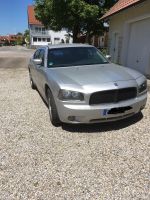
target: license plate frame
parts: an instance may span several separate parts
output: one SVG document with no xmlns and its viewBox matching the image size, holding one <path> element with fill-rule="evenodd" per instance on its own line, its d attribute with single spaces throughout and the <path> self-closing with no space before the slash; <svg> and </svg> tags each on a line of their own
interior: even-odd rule
<svg viewBox="0 0 150 200">
<path fill-rule="evenodd" d="M 104 109 L 103 112 L 103 116 L 106 116 L 110 114 L 116 115 L 119 114 L 123 114 L 127 112 L 128 111 L 132 110 L 133 108 L 130 106 L 124 106 L 126 107 L 121 107 L 108 109 Z"/>
</svg>

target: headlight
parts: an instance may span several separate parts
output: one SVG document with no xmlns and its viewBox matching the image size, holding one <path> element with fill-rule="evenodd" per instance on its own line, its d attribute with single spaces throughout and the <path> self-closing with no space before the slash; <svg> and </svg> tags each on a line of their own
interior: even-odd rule
<svg viewBox="0 0 150 200">
<path fill-rule="evenodd" d="M 144 92 L 147 88 L 147 81 L 144 81 L 138 88 L 138 92 L 140 93 Z"/>
<path fill-rule="evenodd" d="M 66 100 L 64 101 L 72 100 L 76 100 L 83 101 L 84 99 L 84 95 L 82 93 L 74 91 L 66 90 L 60 90 L 59 93 L 58 98 L 61 100 Z"/>
</svg>

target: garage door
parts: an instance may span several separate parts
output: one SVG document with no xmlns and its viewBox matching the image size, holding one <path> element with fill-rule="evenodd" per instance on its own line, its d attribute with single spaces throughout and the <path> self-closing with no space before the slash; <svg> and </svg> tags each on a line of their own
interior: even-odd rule
<svg viewBox="0 0 150 200">
<path fill-rule="evenodd" d="M 150 76 L 150 18 L 148 18 L 143 20 L 142 20 L 132 24 L 131 23 L 130 36 L 128 49 L 127 60 L 127 66 L 131 68 L 133 68 L 145 74 Z"/>
</svg>

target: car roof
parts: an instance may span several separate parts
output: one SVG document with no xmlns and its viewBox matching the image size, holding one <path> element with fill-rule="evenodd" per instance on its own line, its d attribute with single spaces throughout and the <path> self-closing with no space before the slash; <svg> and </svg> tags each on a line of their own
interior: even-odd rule
<svg viewBox="0 0 150 200">
<path fill-rule="evenodd" d="M 62 44 L 52 45 L 48 45 L 49 50 L 50 49 L 63 48 L 77 47 L 93 47 L 91 45 L 85 44 L 78 44 L 75 43 L 71 44 Z"/>
</svg>

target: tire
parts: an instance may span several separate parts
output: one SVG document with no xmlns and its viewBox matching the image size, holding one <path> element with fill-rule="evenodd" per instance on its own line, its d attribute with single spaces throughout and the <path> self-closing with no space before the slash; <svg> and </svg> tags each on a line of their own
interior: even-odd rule
<svg viewBox="0 0 150 200">
<path fill-rule="evenodd" d="M 33 81 L 30 70 L 29 72 L 29 76 L 31 88 L 35 90 L 36 88 L 36 86 Z"/>
<path fill-rule="evenodd" d="M 61 122 L 58 115 L 57 109 L 54 98 L 49 88 L 47 91 L 47 99 L 49 112 L 50 120 L 53 126 L 57 127 L 61 125 Z"/>
</svg>

